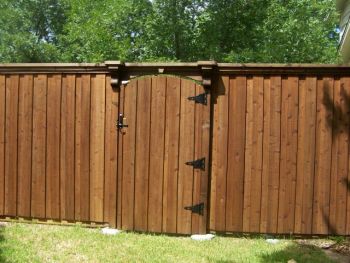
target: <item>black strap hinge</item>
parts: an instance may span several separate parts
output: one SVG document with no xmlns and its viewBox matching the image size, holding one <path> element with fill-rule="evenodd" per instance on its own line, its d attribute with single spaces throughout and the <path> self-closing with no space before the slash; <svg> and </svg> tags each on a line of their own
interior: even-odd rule
<svg viewBox="0 0 350 263">
<path fill-rule="evenodd" d="M 193 166 L 194 169 L 199 169 L 205 171 L 205 158 L 201 158 L 201 159 L 196 160 L 184 163 L 187 165 Z"/>
<path fill-rule="evenodd" d="M 185 210 L 189 210 L 193 213 L 200 214 L 198 215 L 203 215 L 204 213 L 204 203 L 201 203 L 196 205 L 185 207 L 184 208 Z"/>
<path fill-rule="evenodd" d="M 194 101 L 195 103 L 204 104 L 202 105 L 207 105 L 207 93 L 203 93 L 196 96 L 190 97 L 188 97 L 188 100 Z"/>
</svg>

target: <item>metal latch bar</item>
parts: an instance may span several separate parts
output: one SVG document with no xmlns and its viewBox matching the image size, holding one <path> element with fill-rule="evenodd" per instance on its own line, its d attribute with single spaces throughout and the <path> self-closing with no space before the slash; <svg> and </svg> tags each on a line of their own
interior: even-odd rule
<svg viewBox="0 0 350 263">
<path fill-rule="evenodd" d="M 191 166 L 193 166 L 194 169 L 199 169 L 203 171 L 205 171 L 205 158 L 203 158 L 196 160 L 187 162 L 184 164 Z"/>
</svg>

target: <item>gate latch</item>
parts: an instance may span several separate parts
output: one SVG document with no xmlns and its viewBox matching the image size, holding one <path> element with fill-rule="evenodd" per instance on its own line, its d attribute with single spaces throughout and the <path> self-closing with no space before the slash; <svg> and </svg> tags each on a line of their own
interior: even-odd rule
<svg viewBox="0 0 350 263">
<path fill-rule="evenodd" d="M 207 105 L 207 93 L 203 93 L 196 96 L 190 97 L 188 97 L 188 100 L 194 101 L 196 103 L 200 104 Z"/>
<path fill-rule="evenodd" d="M 187 165 L 192 166 L 193 166 L 194 169 L 199 169 L 203 171 L 205 171 L 205 158 L 202 158 L 200 159 L 184 163 Z"/>
<path fill-rule="evenodd" d="M 122 113 L 120 113 L 118 118 L 117 125 L 116 125 L 118 129 L 121 129 L 125 127 L 129 127 L 128 126 L 126 123 L 126 119 Z"/>
<path fill-rule="evenodd" d="M 184 208 L 185 210 L 189 210 L 193 213 L 200 214 L 198 215 L 203 215 L 204 213 L 204 203 L 201 203 L 196 205 L 185 207 Z"/>
</svg>

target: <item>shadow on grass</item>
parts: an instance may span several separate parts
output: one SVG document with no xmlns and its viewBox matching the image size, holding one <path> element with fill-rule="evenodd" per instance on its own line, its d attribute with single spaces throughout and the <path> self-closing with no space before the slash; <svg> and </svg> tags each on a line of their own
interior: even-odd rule
<svg viewBox="0 0 350 263">
<path fill-rule="evenodd" d="M 260 262 L 288 262 L 289 260 L 293 260 L 297 262 L 310 263 L 327 263 L 334 262 L 327 256 L 323 250 L 315 246 L 310 245 L 300 244 L 294 243 L 281 250 L 266 254 L 260 255 Z"/>
<path fill-rule="evenodd" d="M 0 262 L 6 263 L 10 263 L 12 261 L 10 261 L 4 257 L 4 252 L 3 243 L 5 240 L 4 233 L 5 227 L 1 225 L 0 226 Z"/>
</svg>

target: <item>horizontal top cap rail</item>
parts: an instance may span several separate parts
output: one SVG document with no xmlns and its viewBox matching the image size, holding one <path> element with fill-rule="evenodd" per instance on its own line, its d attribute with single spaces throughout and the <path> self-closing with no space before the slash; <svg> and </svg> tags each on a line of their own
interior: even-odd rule
<svg viewBox="0 0 350 263">
<path fill-rule="evenodd" d="M 6 64 L 0 64 L 0 73 L 85 73 L 108 73 L 109 71 L 105 64 L 101 63 L 10 63 Z"/>
<path fill-rule="evenodd" d="M 344 75 L 350 75 L 350 65 L 340 64 L 276 64 L 258 64 L 250 63 L 244 64 L 222 63 L 218 63 L 218 67 L 221 74 L 283 74 L 321 74 Z"/>
<path fill-rule="evenodd" d="M 103 63 L 10 63 L 0 64 L 0 73 L 106 73 L 120 71 L 127 72 L 138 75 L 152 73 L 167 73 L 174 74 L 184 72 L 189 72 L 201 74 L 205 70 L 214 70 L 224 74 L 322 74 L 326 73 L 339 75 L 350 74 L 350 65 L 338 64 L 259 64 L 249 63 L 245 64 L 235 63 L 218 63 L 214 61 L 201 61 L 188 63 L 174 62 L 168 63 L 164 62 L 158 63 L 124 63 L 120 61 L 107 61 Z"/>
</svg>

